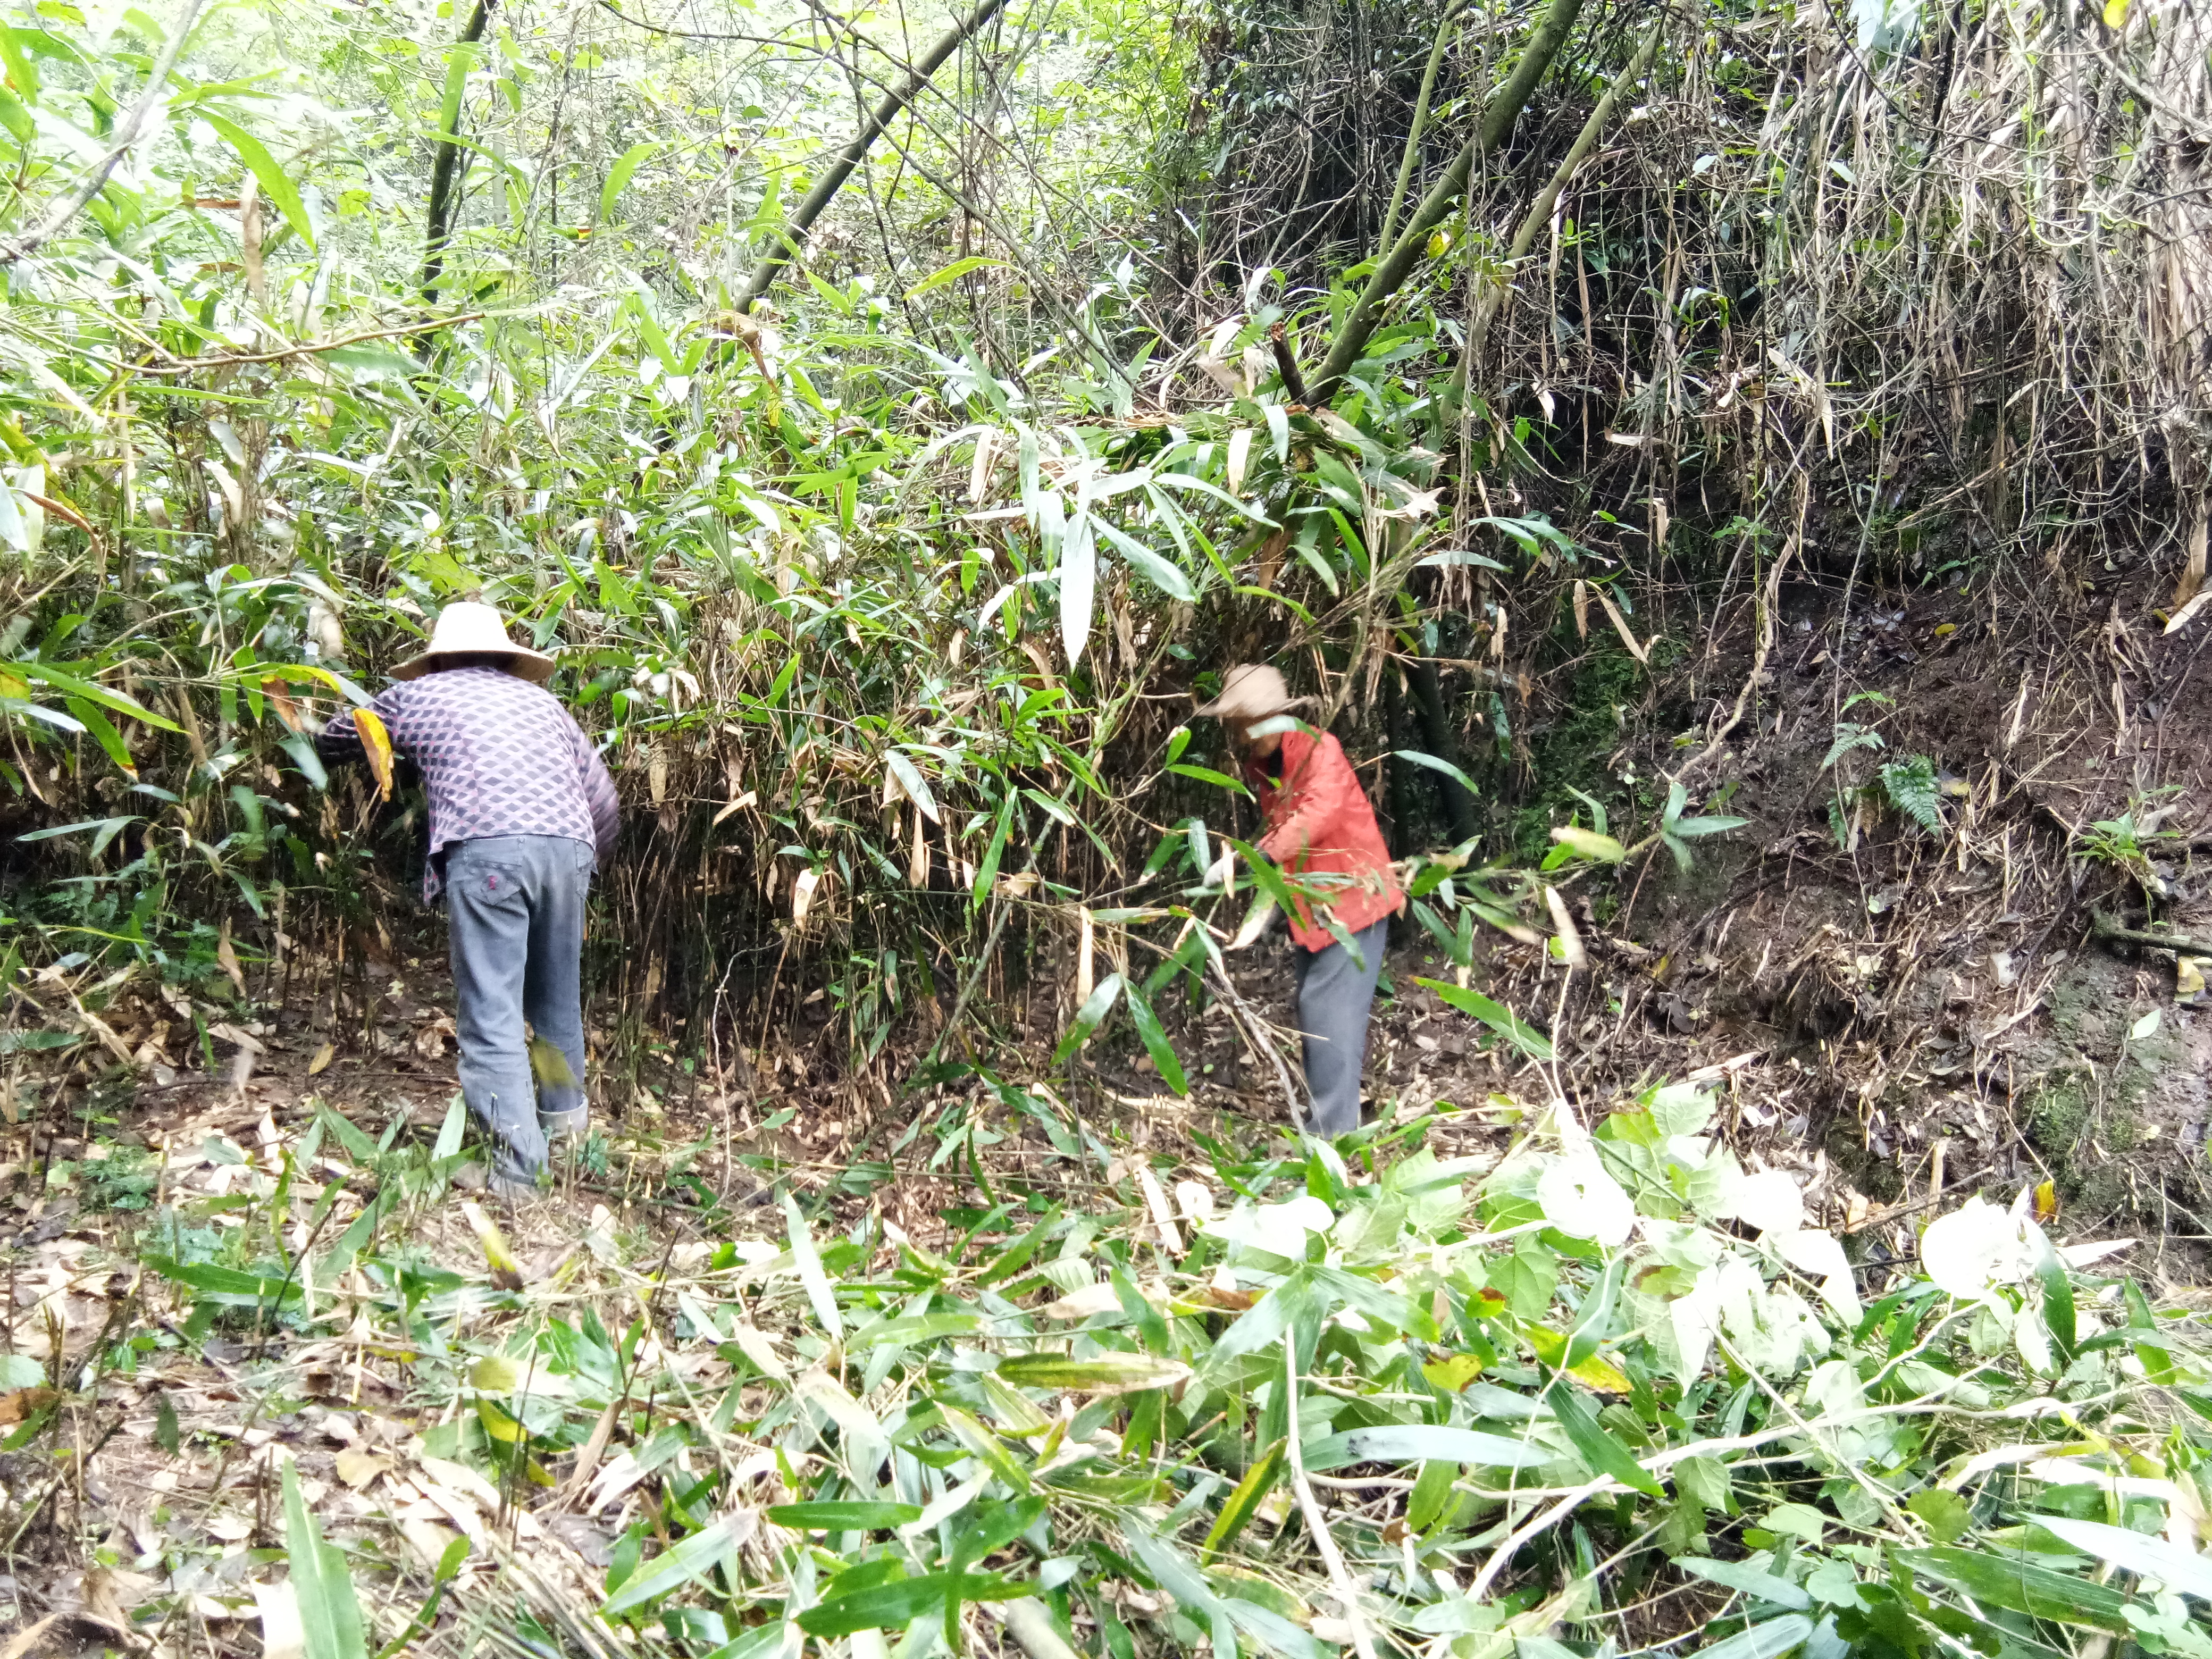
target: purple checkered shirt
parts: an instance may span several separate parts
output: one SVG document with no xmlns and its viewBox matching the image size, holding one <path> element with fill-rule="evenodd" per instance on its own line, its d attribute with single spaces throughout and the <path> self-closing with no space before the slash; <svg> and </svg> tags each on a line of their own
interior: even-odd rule
<svg viewBox="0 0 2212 1659">
<path fill-rule="evenodd" d="M 456 842 L 504 836 L 556 836 L 592 844 L 603 864 L 611 853 L 618 828 L 618 798 L 608 770 L 580 727 L 556 697 L 543 688 L 500 670 L 470 667 L 434 672 L 386 689 L 371 705 L 384 724 L 398 754 L 413 762 L 423 775 L 428 799 L 428 859 L 422 887 L 426 903 L 441 893 L 446 848 Z M 332 763 L 361 759 L 364 751 L 349 709 L 341 709 L 322 729 L 317 748 Z"/>
</svg>

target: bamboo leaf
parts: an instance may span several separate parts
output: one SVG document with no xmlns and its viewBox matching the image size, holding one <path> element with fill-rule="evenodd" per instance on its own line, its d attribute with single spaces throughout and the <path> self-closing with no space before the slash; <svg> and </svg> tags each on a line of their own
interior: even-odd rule
<svg viewBox="0 0 2212 1659">
<path fill-rule="evenodd" d="M 317 246 L 311 223 L 297 189 L 269 150 L 237 123 L 203 105 L 198 112 L 234 148 L 258 180 L 263 194 L 280 209 L 289 224 L 311 250 Z"/>
<path fill-rule="evenodd" d="M 1447 1004 L 1476 1018 L 1506 1038 L 1515 1048 L 1533 1059 L 1548 1061 L 1553 1057 L 1550 1040 L 1496 1001 L 1468 988 L 1425 978 L 1417 978 L 1416 982 L 1436 992 Z"/>
<path fill-rule="evenodd" d="M 660 144 L 660 141 L 644 141 L 632 146 L 619 157 L 609 172 L 600 194 L 598 218 L 602 222 L 611 220 L 615 203 L 640 166 Z M 448 125 L 447 131 L 451 133 L 453 128 Z"/>
<path fill-rule="evenodd" d="M 690 1535 L 635 1571 L 610 1596 L 602 1610 L 608 1615 L 617 1614 L 654 1600 L 713 1571 L 737 1547 L 729 1521 L 723 1518 Z"/>
<path fill-rule="evenodd" d="M 1109 1352 L 1079 1359 L 1066 1355 L 1045 1353 L 1013 1356 L 1001 1360 L 997 1371 L 1003 1380 L 1013 1385 L 1107 1395 L 1170 1386 L 1191 1376 L 1191 1367 L 1180 1361 L 1139 1354 Z"/>
<path fill-rule="evenodd" d="M 303 1632 L 306 1659 L 366 1659 L 367 1650 L 359 1605 L 343 1553 L 325 1543 L 302 1498 L 295 1466 L 287 1459 L 283 1479 L 289 1565 Z"/>
<path fill-rule="evenodd" d="M 1123 988 L 1134 1027 L 1163 1081 L 1176 1096 L 1187 1096 L 1190 1090 L 1180 1060 L 1151 1006 L 1138 986 L 1131 981 Z"/>
</svg>

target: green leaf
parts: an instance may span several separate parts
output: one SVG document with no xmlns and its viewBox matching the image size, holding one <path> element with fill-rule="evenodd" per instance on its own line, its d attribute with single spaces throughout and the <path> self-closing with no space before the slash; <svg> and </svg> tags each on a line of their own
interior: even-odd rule
<svg viewBox="0 0 2212 1659">
<path fill-rule="evenodd" d="M 947 1429 L 1003 1483 L 1018 1495 L 1026 1495 L 1030 1490 L 1030 1473 L 1009 1451 L 989 1428 L 966 1412 L 939 1399 L 936 1405 Z"/>
<path fill-rule="evenodd" d="M 1093 1034 L 1108 1014 L 1123 987 L 1122 978 L 1117 972 L 1098 983 L 1077 1012 L 1054 1054 L 1053 1064 L 1063 1064 Z"/>
<path fill-rule="evenodd" d="M 791 1253 L 803 1286 L 818 1319 L 834 1341 L 843 1342 L 845 1332 L 840 1310 L 804 1217 L 792 1194 L 786 1192 L 782 1200 L 787 1223 Z"/>
<path fill-rule="evenodd" d="M 599 200 L 598 220 L 604 222 L 611 218 L 615 203 L 639 167 L 659 145 L 659 141 L 644 141 L 631 147 L 613 164 L 604 184 Z M 445 131 L 453 131 L 450 123 Z"/>
<path fill-rule="evenodd" d="M 1479 796 L 1480 793 L 1471 778 L 1458 766 L 1434 756 L 1418 750 L 1401 749 L 1393 751 L 1395 757 L 1442 774 L 1457 782 L 1472 795 Z"/>
<path fill-rule="evenodd" d="M 1549 1039 L 1523 1022 L 1504 1006 L 1471 989 L 1426 978 L 1417 978 L 1416 983 L 1435 991 L 1447 1004 L 1476 1018 L 1506 1038 L 1515 1048 L 1533 1059 L 1547 1061 L 1554 1057 Z"/>
<path fill-rule="evenodd" d="M 1125 985 L 1126 998 L 1135 1028 L 1163 1082 L 1177 1096 L 1187 1096 L 1190 1091 L 1181 1061 L 1149 1002 L 1134 981 Z"/>
<path fill-rule="evenodd" d="M 1749 821 L 1741 817 L 1712 816 L 1676 819 L 1668 826 L 1670 835 L 1687 839 L 1693 839 L 1722 833 L 1744 827 Z"/>
<path fill-rule="evenodd" d="M 1446 1462 L 1508 1468 L 1534 1468 L 1556 1460 L 1557 1455 L 1542 1448 L 1483 1431 L 1439 1425 L 1395 1425 L 1353 1430 L 1306 1443 L 1302 1449 L 1303 1461 L 1309 1472 L 1322 1473 L 1365 1462 Z"/>
<path fill-rule="evenodd" d="M 832 1532 L 890 1530 L 920 1519 L 921 1507 L 906 1504 L 855 1500 L 804 1502 L 770 1506 L 766 1512 L 769 1521 L 793 1530 L 818 1530 Z"/>
<path fill-rule="evenodd" d="M 917 298 L 979 270 L 1000 267 L 1004 261 L 978 255 L 959 258 L 928 274 L 906 290 L 906 298 Z"/>
<path fill-rule="evenodd" d="M 1814 1621 L 1802 1613 L 1790 1613 L 1749 1627 L 1708 1648 L 1698 1650 L 1698 1659 L 1774 1659 L 1802 1644 L 1813 1633 Z"/>
<path fill-rule="evenodd" d="M 737 1547 L 727 1520 L 723 1518 L 695 1533 L 635 1571 L 608 1599 L 601 1611 L 611 1616 L 644 1604 L 709 1573 Z"/>
<path fill-rule="evenodd" d="M 1188 763 L 1171 763 L 1164 769 L 1170 772 L 1240 793 L 1249 794 L 1249 791 L 1242 781 L 1214 769 Z"/>
<path fill-rule="evenodd" d="M 2085 1577 L 2031 1564 L 2019 1555 L 1951 1546 L 1940 1546 L 1923 1550 L 1894 1551 L 1891 1559 L 1920 1574 L 1931 1577 L 1984 1605 L 2070 1625 L 2124 1633 L 2130 1630 L 2124 1613 L 2127 1598 Z M 2038 1525 L 2051 1517 L 2037 1516 Z"/>
<path fill-rule="evenodd" d="M 1196 599 L 1195 590 L 1183 572 L 1164 556 L 1141 544 L 1103 519 L 1095 517 L 1089 521 L 1147 580 L 1172 599 L 1188 604 Z"/>
<path fill-rule="evenodd" d="M 1613 1435 L 1601 1425 L 1589 1407 L 1568 1382 L 1560 1379 L 1553 1385 L 1544 1397 L 1586 1464 L 1596 1474 L 1607 1474 L 1626 1486 L 1655 1498 L 1662 1498 L 1665 1491 L 1656 1479 L 1641 1467 Z"/>
<path fill-rule="evenodd" d="M 1560 826 L 1550 830 L 1550 837 L 1570 852 L 1591 860 L 1616 864 L 1626 860 L 1626 851 L 1617 840 L 1608 836 L 1575 826 Z"/>
<path fill-rule="evenodd" d="M 109 818 L 85 821 L 27 832 L 15 837 L 18 842 L 27 842 L 44 841 L 89 830 L 96 832 L 91 853 L 95 857 L 107 847 L 125 826 L 140 820 L 137 815 L 125 815 Z"/>
<path fill-rule="evenodd" d="M 887 768 L 909 800 L 933 823 L 940 821 L 940 811 L 927 781 L 912 759 L 894 748 L 885 752 Z"/>
<path fill-rule="evenodd" d="M 1035 1585 L 1019 1583 L 996 1574 L 937 1572 L 872 1586 L 848 1595 L 833 1597 L 796 1615 L 796 1621 L 808 1634 L 818 1637 L 846 1636 L 868 1629 L 903 1629 L 918 1619 L 964 1601 L 1000 1601 L 1019 1599 L 1036 1594 Z"/>
<path fill-rule="evenodd" d="M 283 1467 L 283 1481 L 289 1563 L 304 1636 L 305 1659 L 366 1659 L 367 1651 L 359 1606 L 343 1553 L 325 1543 L 301 1497 L 295 1465 L 288 1459 Z"/>
<path fill-rule="evenodd" d="M 1190 1367 L 1179 1361 L 1133 1353 L 1107 1352 L 1079 1359 L 1055 1352 L 1011 1356 L 1000 1361 L 997 1372 L 1002 1380 L 1015 1386 L 1109 1394 L 1170 1386 L 1191 1376 Z"/>
<path fill-rule="evenodd" d="M 1940 1543 L 1952 1544 L 1967 1530 L 1972 1522 L 1972 1509 L 1954 1492 L 1939 1488 L 1928 1488 L 1914 1494 L 1905 1505 L 1909 1511 L 1925 1523 Z"/>
<path fill-rule="evenodd" d="M 1768 1602 L 1799 1611 L 1811 1605 L 1810 1595 L 1801 1587 L 1743 1561 L 1722 1561 L 1700 1556 L 1676 1557 L 1674 1565 L 1696 1577 Z"/>
<path fill-rule="evenodd" d="M 82 677 L 73 664 L 69 671 L 36 659 L 15 659 L 5 664 L 7 671 L 25 679 L 40 682 L 67 696 L 80 698 L 172 732 L 182 732 L 174 722 L 144 708 L 134 699 Z"/>
<path fill-rule="evenodd" d="M 2212 1602 L 2212 1560 L 2162 1538 L 2101 1522 L 2039 1514 L 2031 1517 L 2033 1523 L 2071 1547 L 2112 1564 L 2122 1571 L 2158 1581 L 2169 1589 Z"/>
<path fill-rule="evenodd" d="M 204 106 L 198 113 L 230 143 L 258 179 L 262 193 L 279 208 L 289 224 L 311 250 L 316 246 L 311 225 L 298 191 L 270 151 L 238 124 Z"/>
<path fill-rule="evenodd" d="M 1880 775 L 1883 788 L 1893 805 L 1931 834 L 1942 836 L 1946 829 L 1940 809 L 1938 787 L 1931 761 L 1925 756 L 1916 755 L 1881 767 Z"/>
<path fill-rule="evenodd" d="M 1279 1439 L 1255 1462 L 1225 1501 L 1202 1546 L 1207 1553 L 1218 1553 L 1226 1547 L 1248 1523 L 1285 1466 L 1287 1438 Z"/>
</svg>

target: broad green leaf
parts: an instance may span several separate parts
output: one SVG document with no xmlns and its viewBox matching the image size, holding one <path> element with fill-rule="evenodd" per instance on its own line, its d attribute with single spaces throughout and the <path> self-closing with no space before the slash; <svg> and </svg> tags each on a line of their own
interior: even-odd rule
<svg viewBox="0 0 2212 1659">
<path fill-rule="evenodd" d="M 1741 817 L 1708 816 L 1674 819 L 1669 823 L 1668 830 L 1672 835 L 1686 839 L 1699 838 L 1744 827 L 1749 821 Z"/>
<path fill-rule="evenodd" d="M 1499 1003 L 1471 989 L 1426 978 L 1417 978 L 1416 983 L 1435 991 L 1447 1004 L 1476 1018 L 1506 1038 L 1515 1048 L 1533 1059 L 1548 1061 L 1554 1056 L 1548 1039 Z"/>
<path fill-rule="evenodd" d="M 939 1399 L 937 1407 L 947 1429 L 1000 1480 L 1018 1495 L 1026 1495 L 1030 1488 L 1030 1473 L 988 1427 L 966 1412 Z"/>
<path fill-rule="evenodd" d="M 933 823 L 940 822 L 940 811 L 926 780 L 910 758 L 897 750 L 886 750 L 886 765 L 894 780 L 910 801 Z"/>
<path fill-rule="evenodd" d="M 1812 1601 L 1805 1589 L 1743 1561 L 1722 1561 L 1700 1556 L 1676 1557 L 1673 1565 L 1697 1577 L 1778 1606 L 1798 1610 L 1808 1608 Z"/>
<path fill-rule="evenodd" d="M 956 259 L 924 276 L 906 290 L 908 299 L 917 298 L 979 270 L 1001 267 L 1006 262 L 984 256 L 975 255 Z"/>
<path fill-rule="evenodd" d="M 288 1459 L 283 1465 L 283 1481 L 289 1565 L 302 1627 L 306 1659 L 365 1659 L 368 1653 L 359 1605 L 344 1555 L 324 1541 L 301 1493 L 295 1464 Z"/>
<path fill-rule="evenodd" d="M 611 1616 L 647 1603 L 711 1572 L 737 1548 L 728 1520 L 721 1519 L 691 1534 L 637 1570 L 609 1598 L 601 1611 Z"/>
<path fill-rule="evenodd" d="M 8 672 L 23 678 L 40 682 L 67 696 L 77 697 L 169 732 L 181 733 L 181 728 L 171 720 L 151 711 L 130 696 L 114 691 L 77 672 L 76 664 L 67 670 L 49 663 L 28 659 L 16 659 L 5 664 Z"/>
<path fill-rule="evenodd" d="M 771 1522 L 793 1530 L 818 1530 L 832 1532 L 891 1530 L 915 1521 L 923 1512 L 919 1505 L 897 1503 L 855 1500 L 803 1502 L 769 1506 L 765 1514 Z"/>
<path fill-rule="evenodd" d="M 1698 1659 L 1774 1659 L 1804 1643 L 1814 1632 L 1814 1621 L 1802 1613 L 1793 1613 L 1755 1625 L 1710 1647 L 1698 1650 Z"/>
<path fill-rule="evenodd" d="M 1395 757 L 1438 773 L 1455 781 L 1471 795 L 1480 797 L 1480 792 L 1474 781 L 1460 767 L 1443 759 L 1419 750 L 1401 749 L 1393 751 Z"/>
<path fill-rule="evenodd" d="M 2070 1625 L 2124 1633 L 2131 1629 L 2124 1618 L 2125 1597 L 2081 1576 L 2065 1573 L 2031 1563 L 2020 1555 L 1954 1546 L 1939 1546 L 1923 1550 L 1894 1551 L 1891 1559 L 1917 1572 L 1939 1581 L 1984 1604 Z M 2038 1525 L 2051 1518 L 2038 1516 Z"/>
<path fill-rule="evenodd" d="M 1279 1439 L 1251 1465 L 1224 1504 L 1204 1541 L 1204 1549 L 1210 1553 L 1225 1549 L 1251 1518 L 1285 1466 L 1287 1438 Z"/>
<path fill-rule="evenodd" d="M 1070 668 L 1077 665 L 1082 656 L 1092 621 L 1096 581 L 1096 556 L 1089 514 L 1079 513 L 1064 538 L 1058 567 L 1060 625 L 1063 647 Z"/>
<path fill-rule="evenodd" d="M 1177 1096 L 1188 1095 L 1188 1084 L 1179 1058 L 1150 1004 L 1137 984 L 1131 982 L 1125 985 L 1125 995 L 1135 1028 L 1163 1082 Z"/>
<path fill-rule="evenodd" d="M 803 1286 L 818 1319 L 835 1341 L 843 1342 L 845 1334 L 842 1316 L 835 1294 L 815 1247 L 805 1218 L 793 1195 L 787 1191 L 782 1199 L 787 1223 L 791 1253 Z"/>
<path fill-rule="evenodd" d="M 310 222 L 298 191 L 268 149 L 236 123 L 203 105 L 198 112 L 235 149 L 258 180 L 263 195 L 277 206 L 289 224 L 311 250 L 316 246 Z"/>
<path fill-rule="evenodd" d="M 1638 1464 L 1632 1455 L 1598 1420 L 1588 1404 L 1569 1382 L 1559 1381 L 1547 1392 L 1545 1399 L 1581 1456 L 1594 1473 L 1608 1475 L 1626 1486 L 1655 1498 L 1663 1498 L 1665 1491 L 1657 1480 Z"/>
<path fill-rule="evenodd" d="M 1061 1065 L 1098 1029 L 1124 987 L 1121 975 L 1112 973 L 1097 984 L 1076 1014 L 1055 1052 L 1053 1064 Z"/>
<path fill-rule="evenodd" d="M 2155 1580 L 2172 1590 L 2212 1602 L 2212 1560 L 2161 1537 L 2101 1522 L 2039 1514 L 2029 1517 L 2033 1524 L 2071 1547 L 2108 1562 L 2125 1572 Z"/>
<path fill-rule="evenodd" d="M 659 145 L 659 141 L 644 141 L 632 146 L 619 157 L 609 172 L 600 194 L 598 219 L 602 222 L 611 220 L 615 203 L 639 167 Z"/>
<path fill-rule="evenodd" d="M 808 1634 L 818 1637 L 848 1636 L 869 1629 L 903 1629 L 916 1620 L 964 1601 L 1005 1601 L 1036 1595 L 1035 1584 L 1019 1583 L 996 1574 L 937 1572 L 876 1585 L 848 1595 L 834 1596 L 798 1614 L 795 1620 Z"/>
<path fill-rule="evenodd" d="M 1012 1356 L 1000 1361 L 997 1372 L 1002 1379 L 1012 1385 L 1108 1395 L 1171 1385 L 1191 1376 L 1190 1367 L 1182 1362 L 1142 1354 L 1109 1352 L 1079 1359 L 1063 1354 L 1042 1353 Z"/>
<path fill-rule="evenodd" d="M 1573 854 L 1607 863 L 1619 863 L 1626 858 L 1626 849 L 1613 837 L 1576 826 L 1561 826 L 1552 829 L 1549 833 L 1552 839 Z"/>
<path fill-rule="evenodd" d="M 1310 1472 L 1322 1473 L 1365 1462 L 1447 1462 L 1508 1468 L 1534 1468 L 1558 1460 L 1558 1455 L 1543 1448 L 1482 1431 L 1441 1425 L 1403 1425 L 1358 1429 L 1309 1442 L 1302 1447 L 1303 1462 Z"/>
</svg>

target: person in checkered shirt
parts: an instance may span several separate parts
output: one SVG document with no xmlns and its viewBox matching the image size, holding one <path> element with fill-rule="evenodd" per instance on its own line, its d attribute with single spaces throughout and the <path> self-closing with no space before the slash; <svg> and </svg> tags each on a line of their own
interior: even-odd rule
<svg viewBox="0 0 2212 1659">
<path fill-rule="evenodd" d="M 554 659 L 511 642 L 495 607 L 459 600 L 441 612 L 428 651 L 392 671 L 396 683 L 372 701 L 396 751 L 420 770 L 428 799 L 428 852 L 422 888 L 426 903 L 445 898 L 457 1006 L 459 1083 L 470 1112 L 494 1146 L 486 1182 L 500 1195 L 520 1199 L 538 1190 L 552 1139 L 580 1135 L 588 1126 L 580 965 L 588 886 L 598 863 L 611 854 L 619 826 L 618 798 L 606 767 L 575 720 L 545 688 Z M 317 748 L 332 763 L 364 757 L 350 709 L 340 709 L 320 732 Z"/>
</svg>

